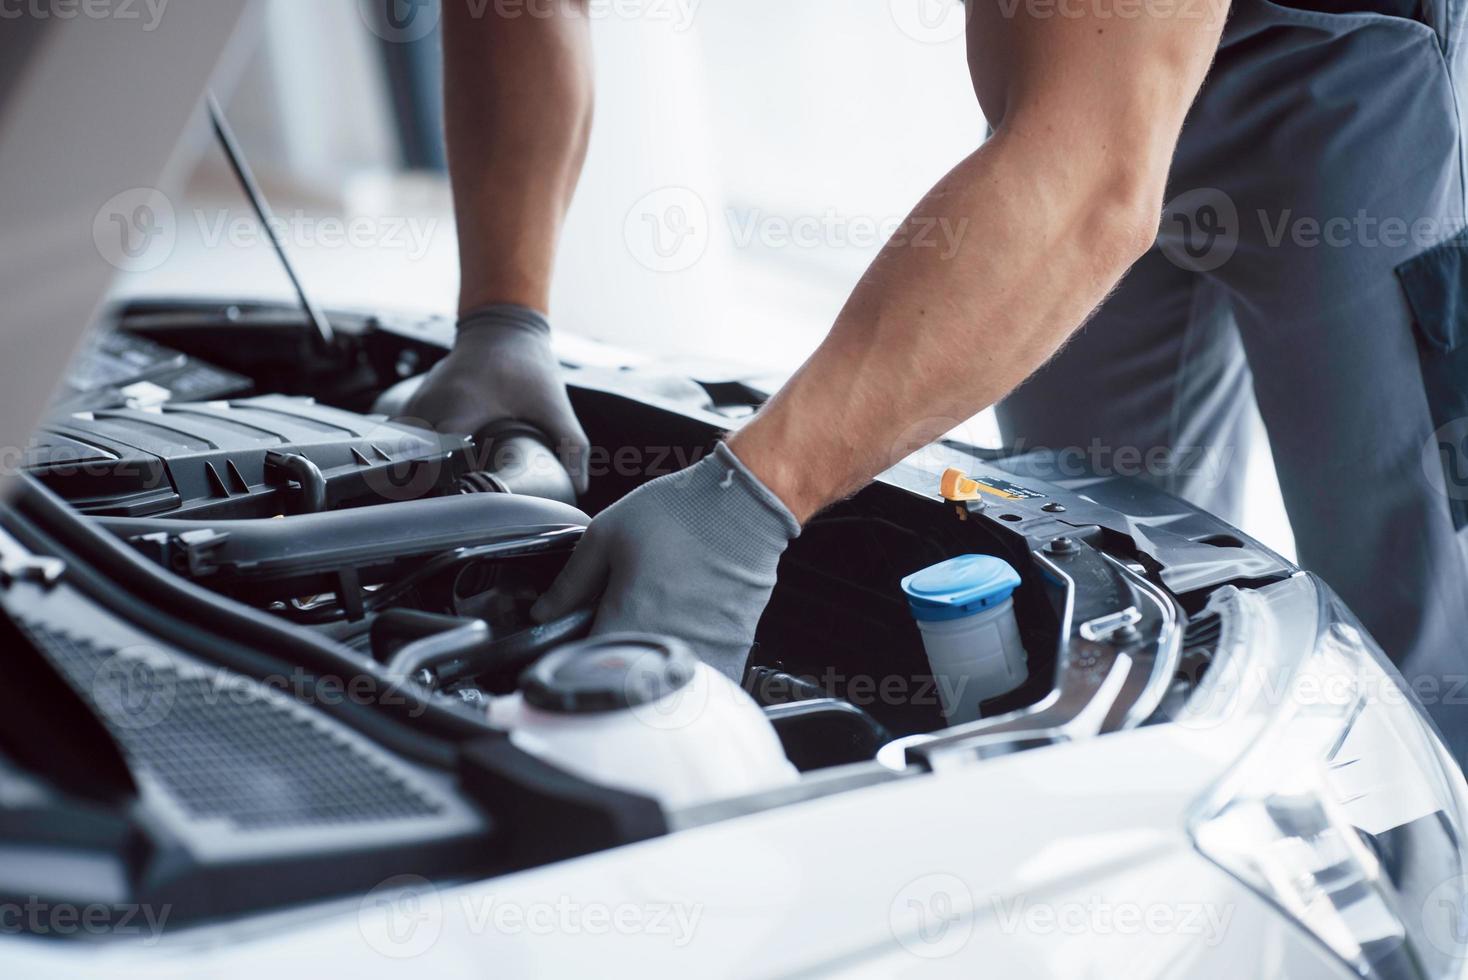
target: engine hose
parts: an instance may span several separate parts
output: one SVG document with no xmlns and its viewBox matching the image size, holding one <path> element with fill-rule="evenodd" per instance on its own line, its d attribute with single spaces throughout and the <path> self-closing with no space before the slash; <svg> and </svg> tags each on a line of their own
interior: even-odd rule
<svg viewBox="0 0 1468 980">
<path fill-rule="evenodd" d="M 594 609 L 579 609 L 557 619 L 495 639 L 472 645 L 464 643 L 472 637 L 469 631 L 453 630 L 414 642 L 397 652 L 389 664 L 389 671 L 400 677 L 416 678 L 421 670 L 429 671 L 439 687 L 487 675 L 502 676 L 519 673 L 553 648 L 589 634 L 594 618 Z"/>
</svg>

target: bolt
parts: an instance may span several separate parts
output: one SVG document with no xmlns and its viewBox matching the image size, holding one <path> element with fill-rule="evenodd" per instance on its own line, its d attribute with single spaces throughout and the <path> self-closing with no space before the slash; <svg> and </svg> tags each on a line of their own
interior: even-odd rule
<svg viewBox="0 0 1468 980">
<path fill-rule="evenodd" d="M 1066 555 L 1075 553 L 1079 550 L 1079 546 L 1075 540 L 1067 536 L 1059 536 L 1050 540 L 1045 547 L 1046 552 L 1055 555 Z"/>
<path fill-rule="evenodd" d="M 1051 502 L 1041 506 L 1043 511 L 1051 513 L 1064 513 L 1067 509 L 1063 504 L 1056 502 Z"/>
</svg>

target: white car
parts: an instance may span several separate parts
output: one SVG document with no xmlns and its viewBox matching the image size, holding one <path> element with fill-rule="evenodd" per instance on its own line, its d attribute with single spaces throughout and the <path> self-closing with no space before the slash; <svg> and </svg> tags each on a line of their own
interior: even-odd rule
<svg viewBox="0 0 1468 980">
<path fill-rule="evenodd" d="M 649 478 L 696 458 L 764 396 L 756 380 L 567 364 L 574 404 L 597 448 L 591 492 L 574 504 L 532 432 L 508 431 L 491 446 L 391 419 L 394 399 L 448 348 L 452 324 L 432 318 L 161 298 L 97 311 L 108 280 L 90 216 L 117 189 L 152 185 L 195 111 L 238 4 L 180 6 L 145 39 L 79 20 L 26 21 L 0 43 L 11 82 L 0 97 L 0 285 L 7 309 L 0 415 L 21 452 L 0 517 L 0 971 L 14 977 L 784 976 L 943 973 L 1012 977 L 1458 977 L 1468 972 L 1468 787 L 1418 702 L 1349 612 L 1321 582 L 1215 518 L 1143 484 L 944 442 L 924 449 L 812 523 L 788 551 L 741 690 L 654 637 L 584 657 L 589 611 L 537 626 L 525 615 L 593 513 Z M 1007 562 L 1024 674 L 961 718 L 948 687 L 967 679 L 933 669 L 902 580 L 958 556 Z M 102 327 L 72 360 L 75 340 L 95 322 Z"/>
</svg>

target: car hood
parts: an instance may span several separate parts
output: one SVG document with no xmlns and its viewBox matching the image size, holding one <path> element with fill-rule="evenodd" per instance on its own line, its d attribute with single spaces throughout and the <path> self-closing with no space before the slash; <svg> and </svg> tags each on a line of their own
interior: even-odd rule
<svg viewBox="0 0 1468 980">
<path fill-rule="evenodd" d="M 181 183 L 188 154 L 180 152 L 182 140 L 250 5 L 243 0 L 216 0 L 206 4 L 173 4 L 146 30 L 142 21 L 120 17 L 64 16 L 46 5 L 28 5 L 7 15 L 0 51 L 5 85 L 0 86 L 0 263 L 0 296 L 4 296 L 5 321 L 0 327 L 0 363 L 12 366 L 0 388 L 0 444 L 21 447 L 41 416 L 86 329 L 92 324 L 122 263 L 109 260 L 108 236 L 122 231 L 117 222 L 140 221 L 152 188 L 167 193 Z"/>
</svg>

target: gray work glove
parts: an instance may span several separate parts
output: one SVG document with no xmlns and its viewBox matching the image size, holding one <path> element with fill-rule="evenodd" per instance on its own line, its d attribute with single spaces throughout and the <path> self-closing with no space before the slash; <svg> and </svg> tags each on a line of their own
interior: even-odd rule
<svg viewBox="0 0 1468 980">
<path fill-rule="evenodd" d="M 631 493 L 595 517 L 562 574 L 531 611 L 542 623 L 589 604 L 601 593 L 593 633 L 637 631 L 667 635 L 686 641 L 703 660 L 739 683 L 759 619 L 774 586 L 779 558 L 801 528 L 791 512 L 722 443 L 711 454 L 688 469 L 654 480 Z"/>
<path fill-rule="evenodd" d="M 570 473 L 578 494 L 587 490 L 589 442 L 570 405 L 558 362 L 550 348 L 550 328 L 545 316 L 531 309 L 513 304 L 495 304 L 462 316 L 453 350 L 430 372 L 425 382 L 404 408 L 403 417 L 425 421 L 440 431 L 479 435 L 489 426 L 505 420 L 516 420 L 534 425 L 550 439 L 550 446 Z"/>
</svg>

